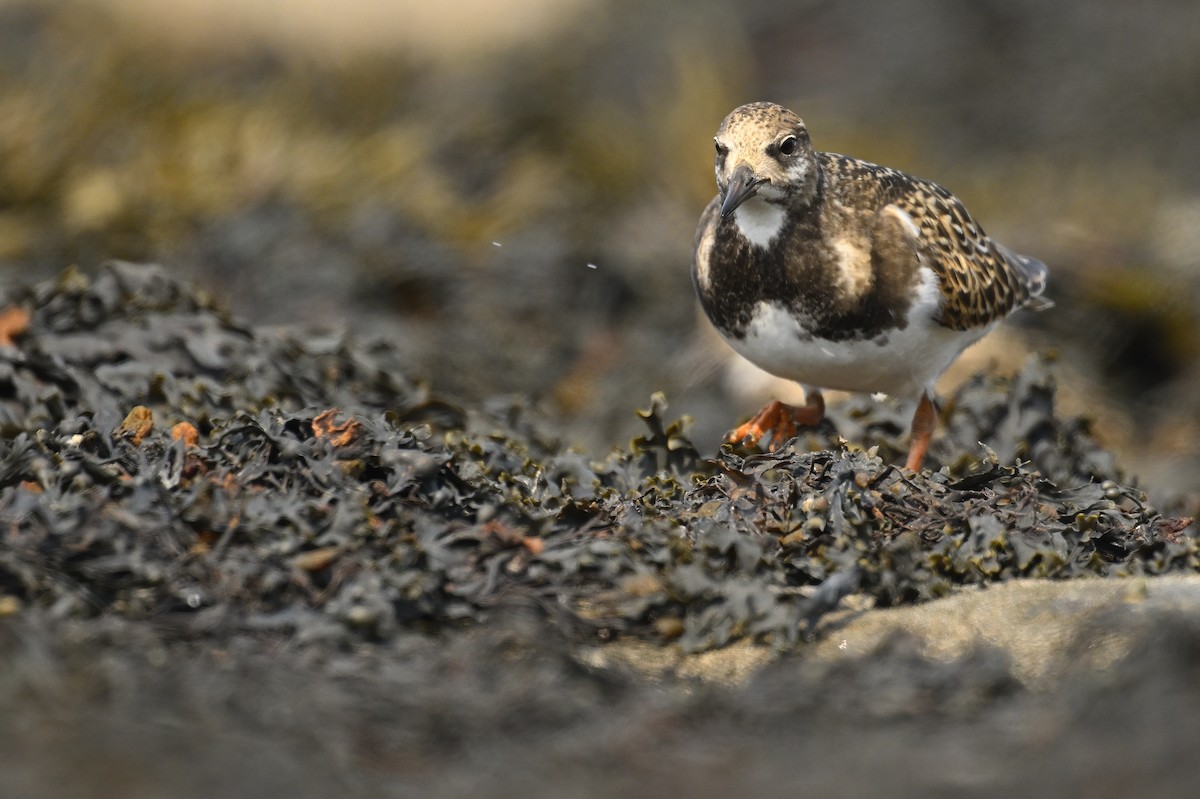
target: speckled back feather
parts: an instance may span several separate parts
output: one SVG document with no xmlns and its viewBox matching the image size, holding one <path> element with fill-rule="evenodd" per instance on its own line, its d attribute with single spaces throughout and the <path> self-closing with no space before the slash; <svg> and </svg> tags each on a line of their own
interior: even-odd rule
<svg viewBox="0 0 1200 799">
<path fill-rule="evenodd" d="M 940 185 L 897 170 L 835 153 L 815 152 L 824 174 L 827 193 L 873 194 L 876 207 L 894 204 L 908 214 L 920 232 L 916 246 L 923 262 L 937 275 L 942 295 L 942 302 L 937 321 L 948 328 L 962 330 L 985 326 L 1006 316 L 1020 306 L 1039 309 L 1053 305 L 1040 297 L 1045 287 L 1048 271 L 1045 265 L 1035 259 L 1015 254 L 990 239 L 957 198 Z"/>
</svg>

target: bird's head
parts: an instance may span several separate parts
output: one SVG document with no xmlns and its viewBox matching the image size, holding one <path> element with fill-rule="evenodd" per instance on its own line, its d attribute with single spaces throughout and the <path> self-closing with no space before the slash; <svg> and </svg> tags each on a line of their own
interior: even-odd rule
<svg viewBox="0 0 1200 799">
<path fill-rule="evenodd" d="M 741 106 L 729 114 L 723 121 L 714 139 L 716 148 L 715 175 L 722 199 L 721 216 L 727 217 L 749 198 L 757 195 L 769 203 L 784 204 L 807 202 L 816 191 L 818 166 L 806 125 L 795 113 L 773 103 L 760 102 Z"/>
</svg>

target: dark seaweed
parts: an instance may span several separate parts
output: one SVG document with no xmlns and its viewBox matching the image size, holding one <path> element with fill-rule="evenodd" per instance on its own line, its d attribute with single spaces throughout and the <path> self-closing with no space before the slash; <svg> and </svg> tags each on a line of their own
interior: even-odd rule
<svg viewBox="0 0 1200 799">
<path fill-rule="evenodd" d="M 30 311 L 30 326 L 0 353 L 0 518 L 6 528 L 0 556 L 0 594 L 59 619 L 109 615 L 150 620 L 189 637 L 220 630 L 276 631 L 305 640 L 385 640 L 402 631 L 442 632 L 478 623 L 500 606 L 530 606 L 579 641 L 630 635 L 705 650 L 748 636 L 787 649 L 850 592 L 888 606 L 932 599 L 964 585 L 1027 577 L 1064 578 L 1194 571 L 1200 563 L 1194 526 L 1160 516 L 1138 489 L 1123 484 L 1082 423 L 1055 418 L 1050 364 L 1037 359 L 1012 381 L 977 377 L 948 402 L 940 451 L 966 453 L 938 472 L 909 475 L 893 465 L 904 434 L 887 405 L 850 402 L 833 415 L 844 441 L 831 426 L 814 434 L 821 449 L 750 453 L 726 448 L 707 459 L 688 441 L 686 420 L 671 421 L 661 395 L 640 412 L 648 433 L 601 459 L 562 446 L 536 411 L 515 400 L 484 410 L 464 409 L 407 374 L 395 348 L 342 335 L 247 327 L 156 267 L 113 262 L 92 280 L 76 272 L 11 294 L 7 301 Z"/>
</svg>

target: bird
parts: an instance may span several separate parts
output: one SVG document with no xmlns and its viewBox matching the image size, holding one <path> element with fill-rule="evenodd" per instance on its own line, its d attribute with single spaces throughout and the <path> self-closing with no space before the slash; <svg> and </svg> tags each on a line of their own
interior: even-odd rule
<svg viewBox="0 0 1200 799">
<path fill-rule="evenodd" d="M 755 102 L 735 108 L 721 123 L 714 138 L 717 193 L 702 213 L 694 240 L 692 278 L 703 312 L 732 349 L 765 371 L 802 384 L 806 404 L 794 407 L 775 400 L 727 435 L 726 442 L 759 446 L 769 437 L 772 449 L 796 435 L 797 427 L 818 425 L 826 413 L 822 389 L 890 395 L 913 409 L 906 469 L 919 472 L 937 422 L 934 382 L 964 350 L 1018 309 L 1044 310 L 1054 304 L 1044 296 L 1049 271 L 1042 261 L 1014 253 L 988 236 L 958 198 L 937 183 L 850 156 L 815 150 L 806 124 L 795 112 L 772 102 Z"/>
</svg>

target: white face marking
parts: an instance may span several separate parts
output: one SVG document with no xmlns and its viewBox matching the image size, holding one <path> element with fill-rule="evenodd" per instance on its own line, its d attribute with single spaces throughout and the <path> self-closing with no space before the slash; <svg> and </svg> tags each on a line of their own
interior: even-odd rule
<svg viewBox="0 0 1200 799">
<path fill-rule="evenodd" d="M 759 197 L 752 197 L 739 206 L 733 214 L 734 220 L 742 234 L 756 247 L 767 248 L 783 227 L 786 211 L 784 207 L 767 202 Z"/>
<path fill-rule="evenodd" d="M 755 196 L 770 203 L 782 203 L 786 200 L 786 195 L 785 191 L 770 183 L 765 183 L 760 186 L 757 191 Z"/>
<path fill-rule="evenodd" d="M 807 163 L 802 159 L 797 159 L 787 171 L 789 181 L 792 185 L 799 186 L 803 184 L 807 179 L 808 171 Z"/>
</svg>

